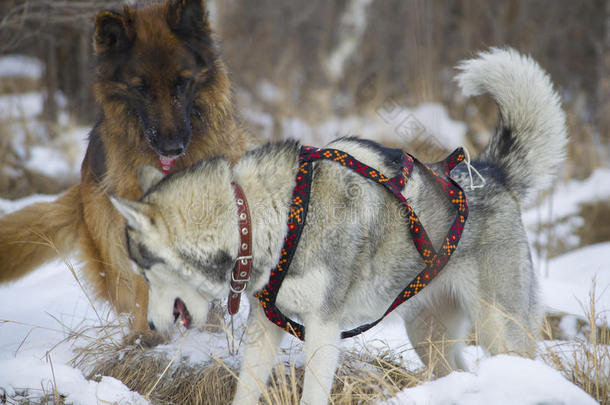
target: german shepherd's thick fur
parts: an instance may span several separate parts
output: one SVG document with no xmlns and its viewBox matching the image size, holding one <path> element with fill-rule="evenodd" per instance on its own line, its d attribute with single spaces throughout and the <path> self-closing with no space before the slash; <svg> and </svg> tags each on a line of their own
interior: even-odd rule
<svg viewBox="0 0 610 405">
<path fill-rule="evenodd" d="M 403 317 L 409 337 L 421 359 L 428 364 L 439 354 L 434 369 L 439 375 L 466 366 L 461 350 L 467 335 L 474 327 L 479 343 L 491 353 L 510 352 L 533 356 L 541 315 L 538 287 L 520 211 L 522 200 L 546 178 L 554 173 L 564 157 L 566 141 L 565 117 L 548 76 L 533 60 L 512 50 L 494 49 L 462 64 L 458 81 L 466 95 L 489 93 L 500 107 L 501 121 L 486 150 L 472 165 L 487 179 L 484 188 L 470 188 L 469 169 L 463 162 L 450 173 L 466 192 L 470 213 L 461 240 L 444 270 L 420 293 L 395 311 Z M 299 144 L 291 141 L 264 146 L 246 154 L 233 168 L 226 159 L 209 159 L 165 178 L 154 168 L 142 168 L 140 179 L 146 193 L 140 202 L 111 198 L 128 222 L 127 235 L 130 256 L 139 266 L 150 285 L 149 319 L 162 331 L 172 327 L 175 312 L 181 315 L 186 326 L 204 323 L 209 299 L 228 297 L 233 265 L 240 250 L 240 228 L 232 182 L 240 184 L 249 203 L 252 225 L 252 273 L 246 292 L 252 298 L 244 358 L 234 404 L 256 404 L 268 378 L 283 331 L 265 317 L 253 294 L 267 283 L 270 272 L 280 258 L 298 165 Z M 306 328 L 305 344 L 306 364 L 302 404 L 325 404 L 328 398 L 340 350 L 340 332 L 376 320 L 425 265 L 408 232 L 408 218 L 401 214 L 399 202 L 383 187 L 332 161 L 315 162 L 307 220 L 290 268 L 277 295 L 277 307 L 290 318 L 301 320 Z M 402 194 L 417 213 L 435 246 L 440 246 L 456 213 L 423 170 L 417 165 Z M 393 178 L 399 170 L 381 146 L 353 138 L 342 138 L 329 144 Z"/>
<path fill-rule="evenodd" d="M 109 201 L 109 194 L 137 200 L 141 195 L 136 172 L 141 165 L 152 165 L 168 171 L 186 167 L 202 158 L 223 154 L 230 161 L 234 161 L 244 152 L 247 143 L 246 134 L 234 123 L 228 75 L 214 43 L 203 0 L 170 0 L 165 2 L 153 2 L 113 11 L 102 11 L 96 16 L 94 43 L 96 58 L 95 97 L 101 108 L 101 117 L 90 133 L 88 146 L 81 170 L 81 183 L 71 188 L 55 202 L 35 204 L 0 218 L 0 282 L 7 282 L 23 276 L 59 254 L 64 255 L 77 248 L 84 263 L 83 274 L 87 284 L 99 298 L 108 300 L 118 313 L 134 313 L 133 330 L 147 330 L 148 287 L 142 277 L 133 272 L 125 247 L 125 228 L 123 219 Z"/>
</svg>

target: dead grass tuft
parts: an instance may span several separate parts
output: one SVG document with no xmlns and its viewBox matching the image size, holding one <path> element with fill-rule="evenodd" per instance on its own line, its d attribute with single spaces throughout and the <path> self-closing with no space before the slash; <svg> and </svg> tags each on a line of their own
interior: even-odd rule
<svg viewBox="0 0 610 405">
<path fill-rule="evenodd" d="M 579 237 L 581 246 L 585 246 L 602 242 L 610 241 L 610 200 L 601 200 L 598 201 L 582 204 L 579 214 L 583 221 L 582 225 L 576 230 L 576 233 Z"/>
<path fill-rule="evenodd" d="M 69 176 L 65 178 L 55 178 L 28 167 L 25 161 L 30 155 L 31 148 L 38 145 L 48 145 L 51 141 L 45 138 L 44 134 L 39 133 L 35 122 L 22 117 L 8 120 L 0 120 L 0 198 L 9 199 L 18 199 L 35 193 L 44 194 L 56 194 L 62 192 L 79 180 L 76 176 Z M 72 159 L 76 146 L 67 144 L 67 138 L 62 144 L 56 140 L 54 141 L 55 148 L 65 155 L 67 160 Z M 61 126 L 54 124 L 46 123 L 45 126 L 63 134 L 70 131 L 72 124 Z M 23 140 L 16 140 L 16 132 L 23 134 Z M 76 143 L 72 139 L 71 144 Z"/>
<path fill-rule="evenodd" d="M 8 77 L 0 77 L 0 95 L 7 94 L 23 93 L 37 91 L 41 90 L 41 83 L 40 79 L 27 77 L 28 76 L 10 76 Z"/>
<path fill-rule="evenodd" d="M 610 405 L 610 331 L 605 314 L 596 312 L 595 304 L 595 286 L 590 294 L 589 304 L 586 309 L 586 321 L 579 322 L 579 334 L 570 340 L 562 341 L 549 345 L 541 356 L 547 364 L 561 372 L 567 379 L 580 387 L 603 405 Z"/>
<path fill-rule="evenodd" d="M 178 364 L 169 368 L 166 374 L 162 375 L 170 360 L 166 354 L 148 350 L 138 346 L 130 346 L 116 351 L 110 356 L 105 356 L 104 360 L 96 362 L 88 378 L 99 381 L 102 376 L 110 376 L 120 380 L 131 389 L 147 397 L 155 404 L 207 404 L 212 405 L 230 402 L 235 383 L 233 373 L 222 362 L 212 363 L 201 366 L 193 366 L 185 359 L 180 359 Z"/>
<path fill-rule="evenodd" d="M 219 359 L 204 365 L 192 365 L 185 357 L 179 360 L 163 374 L 168 364 L 171 360 L 167 354 L 144 349 L 140 346 L 126 346 L 115 350 L 98 358 L 87 378 L 99 381 L 102 376 L 109 376 L 119 379 L 130 388 L 149 398 L 155 404 L 216 404 L 230 403 L 236 385 L 238 372 Z M 332 403 L 338 405 L 367 404 L 390 398 L 404 388 L 416 386 L 430 379 L 431 375 L 423 369 L 414 372 L 406 370 L 402 364 L 399 354 L 389 351 L 375 354 L 351 351 L 344 354 L 337 372 L 331 396 Z M 293 364 L 279 363 L 274 369 L 272 377 L 261 399 L 264 404 L 298 404 L 301 394 L 304 369 Z"/>
</svg>

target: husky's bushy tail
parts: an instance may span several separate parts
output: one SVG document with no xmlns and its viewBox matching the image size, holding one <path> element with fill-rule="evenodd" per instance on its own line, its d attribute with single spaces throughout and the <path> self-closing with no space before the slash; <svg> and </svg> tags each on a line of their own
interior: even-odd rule
<svg viewBox="0 0 610 405">
<path fill-rule="evenodd" d="M 545 185 L 556 172 L 558 167 L 564 161 L 567 138 L 565 115 L 561 107 L 559 96 L 554 90 L 549 76 L 531 57 L 521 55 L 511 48 L 502 49 L 492 48 L 488 51 L 479 53 L 477 58 L 461 62 L 457 67 L 461 72 L 455 77 L 464 95 L 471 96 L 487 93 L 498 103 L 500 113 L 499 124 L 487 147 L 479 157 L 478 161 L 496 165 L 504 172 L 506 186 L 524 200 L 530 191 Z"/>
</svg>

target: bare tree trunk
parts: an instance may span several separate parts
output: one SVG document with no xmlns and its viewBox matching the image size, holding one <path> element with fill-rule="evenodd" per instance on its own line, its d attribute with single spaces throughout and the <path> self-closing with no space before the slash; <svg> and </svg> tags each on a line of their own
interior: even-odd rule
<svg viewBox="0 0 610 405">
<path fill-rule="evenodd" d="M 58 66 L 56 44 L 55 39 L 49 36 L 44 42 L 45 46 L 45 71 L 43 87 L 44 89 L 44 95 L 43 116 L 48 125 L 57 122 L 58 112 L 58 108 L 56 96 L 59 87 L 58 78 Z M 49 131 L 50 135 L 53 132 Z"/>
<path fill-rule="evenodd" d="M 78 80 L 76 92 L 77 106 L 76 111 L 78 119 L 86 122 L 94 120 L 96 114 L 95 107 L 91 93 L 91 80 L 92 76 L 91 65 L 91 33 L 89 29 L 83 28 L 79 39 L 77 52 Z"/>
<path fill-rule="evenodd" d="M 597 107 L 598 125 L 601 141 L 605 143 L 607 148 L 610 147 L 610 0 L 606 0 L 604 35 L 603 42 L 601 46 L 599 83 L 597 91 L 597 95 L 598 103 Z"/>
<path fill-rule="evenodd" d="M 435 45 L 434 31 L 436 26 L 434 19 L 434 8 L 431 2 L 423 0 L 410 0 L 410 12 L 406 17 L 406 26 L 411 27 L 412 35 L 407 36 L 405 40 L 409 49 L 412 53 L 408 56 L 410 61 L 406 62 L 411 66 L 412 78 L 414 82 L 411 89 L 414 93 L 416 102 L 428 101 L 435 100 L 440 91 L 438 85 L 436 78 L 437 56 L 434 51 Z"/>
</svg>

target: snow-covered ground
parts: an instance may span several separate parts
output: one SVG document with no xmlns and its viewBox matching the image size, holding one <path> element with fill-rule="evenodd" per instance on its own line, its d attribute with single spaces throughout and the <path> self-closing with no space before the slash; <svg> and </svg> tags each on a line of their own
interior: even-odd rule
<svg viewBox="0 0 610 405">
<path fill-rule="evenodd" d="M 44 63 L 35 58 L 24 55 L 7 55 L 0 57 L 0 78 L 25 77 L 37 80 L 41 78 L 45 68 Z"/>
<path fill-rule="evenodd" d="M 44 96 L 42 91 L 32 91 L 25 93 L 0 94 L 0 123 L 3 127 L 1 136 L 8 136 L 9 150 L 13 151 L 22 163 L 24 168 L 30 171 L 40 173 L 49 177 L 67 180 L 75 182 L 78 178 L 81 162 L 86 148 L 88 133 L 91 128 L 73 125 L 66 110 L 67 104 L 67 98 L 60 92 L 55 93 L 55 97 L 59 110 L 58 122 L 54 134 L 50 136 L 46 127 L 39 119 L 43 112 Z M 28 78 L 34 80 L 40 80 L 44 70 L 44 64 L 34 58 L 22 55 L 8 55 L 0 57 L 0 80 L 9 81 L 16 78 Z M 23 175 L 22 171 L 9 167 L 0 168 L 0 176 L 15 177 Z"/>
<path fill-rule="evenodd" d="M 540 404 L 577 404 L 581 405 L 598 403 L 593 399 L 587 396 L 580 388 L 568 383 L 560 373 L 538 361 L 505 355 L 501 355 L 485 359 L 480 362 L 476 371 L 471 373 L 461 372 L 455 372 L 443 378 L 425 383 L 419 386 L 405 390 L 397 394 L 395 398 L 384 403 L 388 405 L 440 405 L 449 404 L 460 405 L 511 404 L 529 405 Z"/>
</svg>

